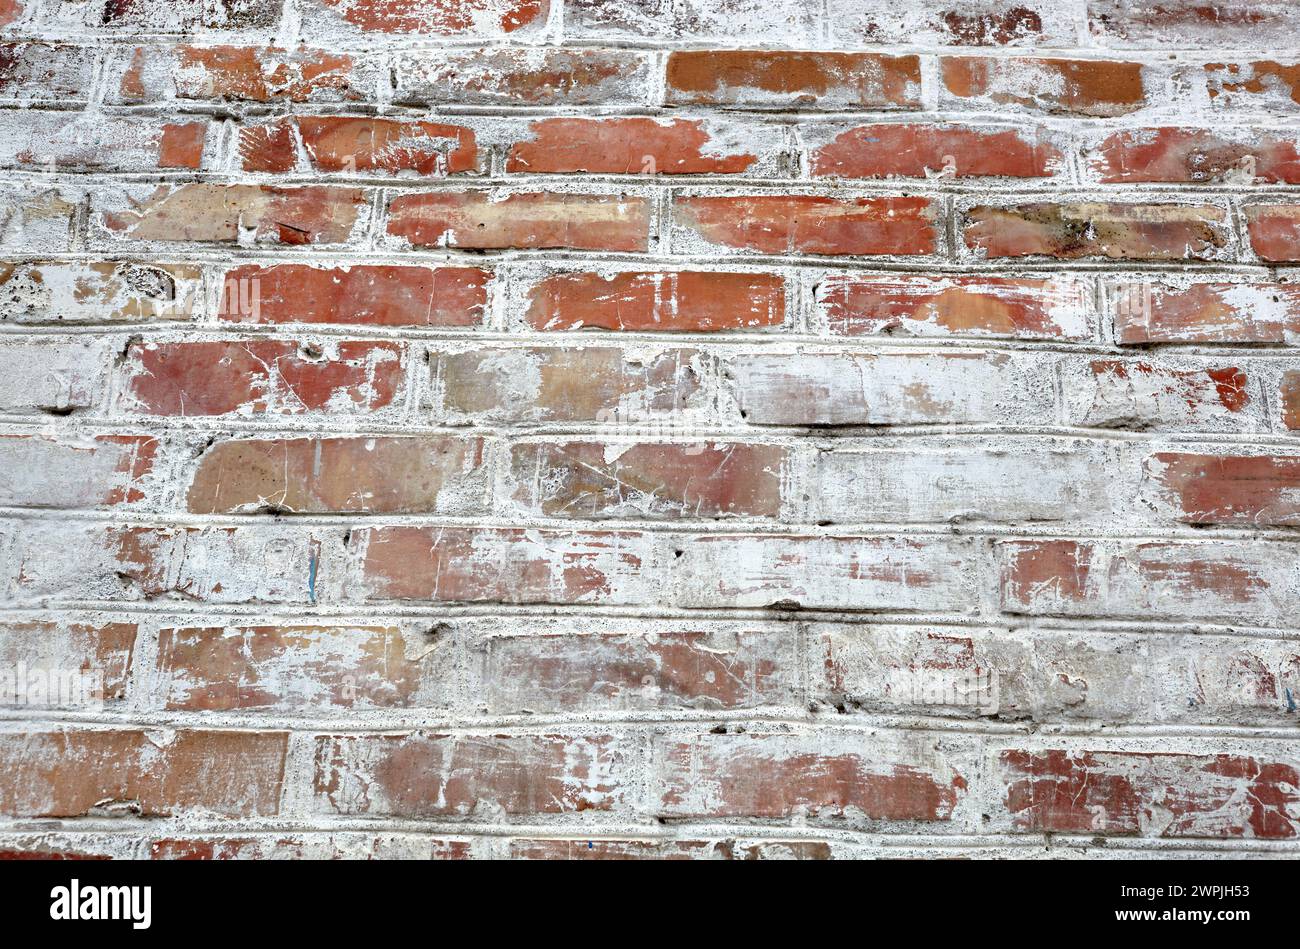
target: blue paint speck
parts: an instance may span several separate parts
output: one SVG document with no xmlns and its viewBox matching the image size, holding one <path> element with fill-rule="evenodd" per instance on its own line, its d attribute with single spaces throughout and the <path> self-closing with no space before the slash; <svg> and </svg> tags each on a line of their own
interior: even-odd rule
<svg viewBox="0 0 1300 949">
<path fill-rule="evenodd" d="M 316 604 L 315 586 L 317 571 L 317 559 L 314 552 L 310 555 L 309 568 L 309 600 L 312 605 Z"/>
<path fill-rule="evenodd" d="M 1291 689 L 1285 689 L 1287 702 L 1289 712 L 1295 712 L 1297 709 L 1297 705 L 1293 696 Z"/>
</svg>

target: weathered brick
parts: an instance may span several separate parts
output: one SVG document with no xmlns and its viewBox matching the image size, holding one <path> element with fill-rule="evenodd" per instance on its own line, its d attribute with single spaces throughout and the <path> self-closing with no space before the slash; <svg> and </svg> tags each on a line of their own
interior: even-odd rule
<svg viewBox="0 0 1300 949">
<path fill-rule="evenodd" d="M 83 337 L 48 341 L 11 339 L 0 343 L 0 360 L 6 367 L 6 372 L 0 376 L 0 411 L 24 414 L 40 412 L 61 415 L 95 407 L 103 396 L 108 358 L 105 349 L 94 340 Z"/>
<path fill-rule="evenodd" d="M 206 813 L 221 817 L 267 817 L 278 813 L 287 741 L 287 733 L 191 730 L 164 731 L 67 729 L 0 735 L 0 760 L 4 777 L 0 782 L 0 813 L 13 817 L 70 817 L 122 813 L 153 817 Z"/>
<path fill-rule="evenodd" d="M 0 99 L 24 102 L 49 102 L 54 103 L 83 102 L 89 98 L 95 61 L 94 49 L 84 47 L 34 42 L 0 43 Z"/>
<path fill-rule="evenodd" d="M 352 543 L 364 551 L 364 571 L 371 598 L 460 602 L 644 604 L 650 602 L 695 607 L 802 605 L 808 607 L 962 610 L 969 606 L 965 558 L 960 546 L 945 540 L 902 540 L 893 538 L 738 535 L 655 536 L 636 531 L 562 531 L 556 530 L 383 527 L 353 531 Z"/>
<path fill-rule="evenodd" d="M 1050 177 L 1063 167 L 1063 155 L 1042 129 L 1026 129 L 992 126 L 925 125 L 892 123 L 857 126 L 843 131 L 810 153 L 810 166 L 813 176 L 872 179 L 893 177 L 940 178 L 991 177 L 1028 178 Z"/>
<path fill-rule="evenodd" d="M 656 740 L 660 812 L 672 817 L 750 818 L 787 818 L 798 814 L 818 818 L 856 817 L 874 821 L 947 822 L 968 789 L 968 779 L 944 754 L 925 754 L 888 734 L 831 733 L 816 735 L 751 734 L 701 736 L 688 740 L 667 737 Z"/>
<path fill-rule="evenodd" d="M 470 840 L 401 833 L 378 834 L 349 832 L 321 833 L 298 834 L 252 834 L 240 836 L 182 836 L 157 838 L 149 842 L 147 857 L 154 860 L 357 860 L 391 859 L 424 860 L 467 859 L 474 855 L 474 842 Z"/>
<path fill-rule="evenodd" d="M 631 632 L 564 632 L 541 635 L 498 635 L 489 639 L 481 700 L 490 712 L 504 714 L 530 712 L 535 714 L 670 709 L 728 710 L 799 704 L 800 696 L 796 642 L 787 631 L 730 630 L 702 631 L 673 629 Z"/>
<path fill-rule="evenodd" d="M 674 202 L 674 237 L 709 247 L 768 254 L 815 255 L 927 255 L 937 251 L 939 208 L 927 197 L 868 197 L 848 199 L 809 195 L 695 196 L 678 197 Z"/>
<path fill-rule="evenodd" d="M 425 634 L 384 626 L 220 626 L 165 628 L 159 631 L 156 700 L 166 710 L 196 711 L 357 709 L 427 707 L 445 702 L 446 686 L 440 683 L 436 673 L 449 673 L 437 655 L 430 656 Z"/>
<path fill-rule="evenodd" d="M 1089 167 L 1102 183 L 1162 183 L 1195 184 L 1226 182 L 1284 184 L 1300 184 L 1300 153 L 1296 137 L 1261 133 L 1254 129 L 1225 130 L 1178 127 L 1158 127 L 1128 130 L 1111 134 L 1088 156 Z"/>
<path fill-rule="evenodd" d="M 1155 665 L 1153 639 L 1073 630 L 1062 632 L 1036 629 L 1029 635 L 998 629 L 850 624 L 823 624 L 814 628 L 811 693 L 816 701 L 836 707 L 836 711 L 1018 720 L 1027 719 L 1040 723 L 1066 721 L 1147 722 L 1170 716 L 1156 712 L 1157 695 L 1148 678 Z"/>
<path fill-rule="evenodd" d="M 0 465 L 7 473 L 0 481 L 0 506 L 45 508 L 105 508 L 137 503 L 146 499 L 146 480 L 152 472 L 159 445 L 158 440 L 150 436 L 106 435 L 79 438 L 0 434 Z"/>
<path fill-rule="evenodd" d="M 818 522 L 887 522 L 992 521 L 996 522 L 1086 520 L 1095 523 L 1113 514 L 1115 503 L 1131 498 L 1136 492 L 1135 465 L 1125 477 L 1125 459 L 1093 442 L 1034 439 L 1003 439 L 995 447 L 965 448 L 959 445 L 930 445 L 819 452 L 807 486 L 813 515 Z"/>
<path fill-rule="evenodd" d="M 650 61 L 647 54 L 631 50 L 539 47 L 403 53 L 396 56 L 393 68 L 396 76 L 394 101 L 406 105 L 435 105 L 445 103 L 506 106 L 529 105 L 583 106 L 616 103 L 648 104 Z"/>
<path fill-rule="evenodd" d="M 270 510 L 279 513 L 464 513 L 482 508 L 486 484 L 483 441 L 479 438 L 389 436 L 381 437 L 248 439 L 221 441 L 202 453 L 185 498 L 188 510 L 197 513 L 229 513 Z"/>
<path fill-rule="evenodd" d="M 127 352 L 126 406 L 132 410 L 151 415 L 299 414 L 305 412 L 368 412 L 393 404 L 403 381 L 403 348 L 396 343 L 344 341 L 315 349 L 286 340 L 254 339 L 241 342 L 201 341 L 132 343 Z"/>
<path fill-rule="evenodd" d="M 669 54 L 666 66 L 666 100 L 669 105 L 702 105 L 763 108 L 870 109 L 920 109 L 920 60 L 916 55 L 894 56 L 869 53 L 706 50 L 676 50 Z"/>
<path fill-rule="evenodd" d="M 1025 615 L 1237 622 L 1268 626 L 1289 623 L 1290 605 L 1300 584 L 1287 546 L 1252 540 L 1191 542 L 1167 541 L 1135 542 L 1054 540 L 1003 542 L 997 545 L 1001 576 L 1001 605 L 1005 612 Z"/>
<path fill-rule="evenodd" d="M 1244 209 L 1249 243 L 1254 252 L 1262 261 L 1283 263 L 1300 261 L 1300 205 L 1280 204 L 1265 205 L 1249 205 Z"/>
<path fill-rule="evenodd" d="M 1281 386 L 1281 397 L 1282 421 L 1286 428 L 1292 430 L 1300 430 L 1300 371 L 1289 371 L 1284 374 Z"/>
<path fill-rule="evenodd" d="M 88 27 L 111 32 L 149 32 L 169 34 L 184 34 L 204 29 L 223 30 L 271 30 L 277 25 L 281 11 L 280 0 L 125 0 L 92 0 L 85 4 L 85 22 Z"/>
<path fill-rule="evenodd" d="M 1031 58 L 945 57 L 941 61 L 942 85 L 939 102 L 946 107 L 971 109 L 1000 108 L 1055 114 L 1113 118 L 1136 112 L 1149 104 L 1143 65 L 1136 62 Z"/>
<path fill-rule="evenodd" d="M 312 0 L 307 17 L 324 36 L 332 35 L 333 20 L 339 18 L 362 31 L 373 33 L 407 34 L 483 38 L 503 38 L 511 34 L 523 35 L 535 31 L 545 24 L 552 0 L 405 0 Z"/>
<path fill-rule="evenodd" d="M 1233 0 L 1089 0 L 1087 5 L 1090 33 L 1106 46 L 1164 50 L 1169 47 L 1217 48 L 1241 45 L 1254 46 L 1260 36 L 1270 36 L 1281 46 L 1300 36 L 1300 13 L 1286 0 L 1254 0 L 1244 3 Z"/>
<path fill-rule="evenodd" d="M 8 598 L 17 602 L 84 600 L 127 602 L 155 599 L 199 603 L 267 603 L 314 604 L 327 583 L 335 580 L 323 543 L 340 548 L 342 531 L 266 527 L 181 527 L 109 526 L 71 522 L 52 522 L 35 529 L 13 532 L 13 575 Z"/>
<path fill-rule="evenodd" d="M 202 273 L 196 265 L 102 261 L 16 261 L 0 262 L 0 321 L 23 325 L 67 323 L 78 324 L 190 320 L 201 303 Z"/>
<path fill-rule="evenodd" d="M 295 264 L 258 265 L 252 263 L 225 271 L 219 315 L 222 320 L 240 323 L 284 324 L 289 323 L 390 327 L 470 327 L 480 324 L 486 311 L 490 273 L 480 268 L 405 265 L 363 264 L 330 267 Z"/>
<path fill-rule="evenodd" d="M 323 813 L 409 817 L 468 816 L 483 812 L 523 816 L 621 809 L 634 789 L 629 785 L 635 752 L 613 737 L 572 735 L 446 735 L 414 733 L 410 734 L 329 735 L 316 738 L 314 787 L 316 808 Z"/>
<path fill-rule="evenodd" d="M 570 272 L 548 275 L 529 289 L 524 320 L 532 329 L 561 331 L 588 328 L 639 332 L 755 330 L 779 326 L 785 322 L 786 300 L 785 281 L 776 274 L 702 271 L 640 272 L 607 275 L 597 272 Z"/>
<path fill-rule="evenodd" d="M 430 361 L 434 392 L 435 416 L 457 425 L 475 422 L 533 423 L 586 421 L 613 424 L 657 418 L 666 419 L 688 416 L 703 399 L 704 358 L 694 350 L 671 348 L 628 351 L 612 347 L 493 348 L 480 346 L 466 352 L 431 353 Z"/>
<path fill-rule="evenodd" d="M 70 189 L 56 187 L 42 188 L 34 183 L 21 187 L 0 189 L 0 247 L 27 254 L 60 253 L 71 249 L 79 207 L 83 201 L 82 195 Z"/>
<path fill-rule="evenodd" d="M 137 626 L 133 623 L 105 623 L 101 624 L 34 621 L 0 623 L 0 704 L 37 707 L 80 705 L 84 702 L 117 702 L 125 697 L 132 675 Z"/>
<path fill-rule="evenodd" d="M 304 245 L 345 243 L 357 234 L 367 217 L 366 193 L 360 189 L 313 186 L 280 187 L 239 184 L 186 183 L 174 186 L 162 185 L 150 192 L 129 192 L 108 197 L 97 209 L 98 222 L 108 237 L 120 240 L 238 244 Z"/>
<path fill-rule="evenodd" d="M 1216 455 L 1180 452 L 1158 452 L 1149 457 L 1146 467 L 1147 477 L 1151 480 L 1161 509 L 1178 520 L 1193 524 L 1227 524 L 1262 527 L 1273 526 L 1295 526 L 1300 524 L 1300 457 L 1272 455 Z"/>
<path fill-rule="evenodd" d="M 754 171 L 761 156 L 750 150 L 761 143 L 763 156 L 770 159 L 782 144 L 775 129 L 719 127 L 716 122 L 699 119 L 658 119 L 634 117 L 598 119 L 574 118 L 549 118 L 530 123 L 527 138 L 513 143 L 505 160 L 507 173 L 565 173 L 584 172 L 621 175 L 688 174 L 737 174 Z"/>
<path fill-rule="evenodd" d="M 998 756 L 998 766 L 1013 827 L 1019 830 L 1170 837 L 1201 836 L 1283 839 L 1296 837 L 1300 828 L 1294 813 L 1300 776 L 1295 760 L 1221 753 L 1099 751 L 1056 749 L 1038 751 L 1006 750 Z"/>
<path fill-rule="evenodd" d="M 1208 430 L 1238 432 L 1264 429 L 1265 421 L 1252 395 L 1249 374 L 1232 363 L 1218 362 L 1207 365 L 1201 359 L 1183 362 L 1098 359 L 1070 364 L 1063 369 L 1061 382 L 1065 412 L 1070 424 L 1086 427 L 1154 431 Z"/>
<path fill-rule="evenodd" d="M 140 172 L 178 169 L 197 170 L 203 167 L 209 123 L 201 120 L 165 121 L 149 118 L 99 116 L 93 119 L 73 113 L 18 112 L 6 121 L 6 135 L 0 141 L 0 166 L 52 170 L 75 170 Z"/>
<path fill-rule="evenodd" d="M 244 126 L 239 133 L 238 147 L 243 171 L 280 173 L 300 170 L 299 152 L 306 157 L 306 170 L 318 172 L 381 173 L 396 175 L 406 172 L 429 177 L 440 177 L 479 170 L 479 159 L 474 131 L 463 126 L 426 122 L 407 122 L 388 119 L 327 116 L 305 116 L 275 120 L 270 123 Z"/>
<path fill-rule="evenodd" d="M 827 11 L 832 35 L 837 44 L 854 45 L 858 43 L 973 47 L 984 46 L 1012 46 L 1045 48 L 1077 45 L 1076 27 L 1073 21 L 1074 9 L 1071 5 L 1050 3 L 1043 0 L 980 0 L 976 2 L 950 0 L 940 3 L 861 3 L 856 0 L 828 0 Z"/>
<path fill-rule="evenodd" d="M 774 517 L 781 512 L 781 486 L 788 473 L 788 451 L 778 446 L 737 443 L 651 444 L 585 442 L 533 443 L 516 444 L 511 450 L 510 461 L 514 502 L 528 513 L 556 517 L 583 518 L 647 517 L 656 519 L 717 518 L 725 516 Z"/>
<path fill-rule="evenodd" d="M 1300 288 L 1288 284 L 1256 282 L 1229 283 L 1198 282 L 1182 285 L 1161 282 L 1157 279 L 1118 281 L 1109 287 L 1117 342 L 1122 345 L 1164 343 L 1300 343 Z"/>
<path fill-rule="evenodd" d="M 1300 63 L 1282 63 L 1270 60 L 1207 63 L 1203 68 L 1212 108 L 1236 114 L 1254 110 L 1263 110 L 1283 114 L 1294 112 L 1300 101 Z"/>
<path fill-rule="evenodd" d="M 1232 233 L 1226 211 L 1214 205 L 1158 204 L 1129 204 L 1095 202 L 1065 203 L 1041 202 L 1008 206 L 975 205 L 966 209 L 962 230 L 963 243 L 974 253 L 985 258 L 1044 256 L 1066 260 L 1093 257 L 1117 259 L 1166 261 L 1219 259 L 1231 253 Z"/>
<path fill-rule="evenodd" d="M 753 353 L 732 357 L 724 364 L 724 385 L 736 404 L 740 417 L 752 425 L 829 426 L 939 424 L 1004 422 L 1014 418 L 1039 419 L 1051 408 L 1052 363 L 1032 358 L 1022 359 L 1003 353 L 935 353 L 869 354 L 803 352 L 780 354 Z"/>
<path fill-rule="evenodd" d="M 216 100 L 259 103 L 309 103 L 364 102 L 374 98 L 377 78 L 372 65 L 354 62 L 352 55 L 302 47 L 295 49 L 247 46 L 184 46 L 174 47 L 143 46 L 111 52 L 109 73 L 115 84 L 107 93 L 109 102 L 152 104 L 172 97 L 182 100 Z"/>
<path fill-rule="evenodd" d="M 666 5 L 657 0 L 568 0 L 565 5 L 565 32 L 583 40 L 650 39 L 674 42 L 720 42 L 730 44 L 772 45 L 805 48 L 815 45 L 822 34 L 822 6 L 810 0 L 693 0 Z"/>
<path fill-rule="evenodd" d="M 387 234 L 415 246 L 477 249 L 558 248 L 635 252 L 647 250 L 651 223 L 649 204 L 645 198 L 597 194 L 522 192 L 499 194 L 485 191 L 403 194 L 390 201 Z"/>
<path fill-rule="evenodd" d="M 1040 279 L 974 276 L 933 277 L 911 276 L 862 276 L 855 274 L 830 274 L 817 285 L 816 300 L 832 334 L 850 336 L 899 335 L 918 336 L 985 336 L 998 338 L 1084 340 L 1091 337 L 1089 316 L 1091 288 L 1085 281 L 1067 278 Z"/>
</svg>

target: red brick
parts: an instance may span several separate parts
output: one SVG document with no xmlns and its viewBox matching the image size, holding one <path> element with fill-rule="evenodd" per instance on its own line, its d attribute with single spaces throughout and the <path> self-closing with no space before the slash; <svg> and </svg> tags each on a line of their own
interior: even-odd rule
<svg viewBox="0 0 1300 949">
<path fill-rule="evenodd" d="M 136 503 L 146 499 L 146 480 L 152 472 L 159 445 L 158 439 L 147 436 L 104 435 L 78 440 L 29 435 L 0 435 L 0 467 L 8 473 L 0 483 L 0 506 L 59 508 L 104 508 Z"/>
<path fill-rule="evenodd" d="M 1275 204 L 1271 205 L 1249 205 L 1244 209 L 1250 245 L 1259 258 L 1268 262 L 1300 262 L 1300 205 Z"/>
<path fill-rule="evenodd" d="M 1188 453 L 1160 452 L 1151 456 L 1147 464 L 1147 475 L 1156 482 L 1162 501 L 1180 521 L 1193 524 L 1229 524 L 1260 527 L 1300 525 L 1300 457 L 1256 455 L 1212 455 Z"/>
<path fill-rule="evenodd" d="M 378 437 L 246 439 L 221 441 L 203 453 L 187 492 L 187 510 L 196 513 L 231 513 L 272 509 L 278 513 L 447 513 L 482 507 L 485 477 L 482 438 L 384 436 Z"/>
<path fill-rule="evenodd" d="M 30 731 L 24 734 L 0 734 L 0 813 L 13 817 L 76 817 L 123 811 L 147 818 L 208 813 L 223 817 L 273 816 L 278 813 L 287 743 L 285 732 L 100 730 L 61 730 L 56 732 Z"/>
<path fill-rule="evenodd" d="M 661 519 L 717 518 L 725 516 L 774 517 L 781 512 L 781 483 L 788 475 L 789 453 L 779 446 L 708 442 L 693 444 L 624 444 L 593 442 L 519 443 L 511 449 L 511 474 L 516 486 L 512 498 L 528 513 L 556 517 L 602 518 L 611 517 L 637 517 Z"/>
<path fill-rule="evenodd" d="M 492 713 L 515 714 L 527 711 L 533 714 L 668 709 L 736 709 L 799 704 L 801 696 L 794 640 L 784 630 L 772 633 L 745 630 L 740 632 L 656 631 L 643 632 L 603 632 L 494 636 L 489 640 L 482 702 Z"/>
<path fill-rule="evenodd" d="M 1037 616 L 1097 616 L 1148 620 L 1241 621 L 1267 626 L 1290 623 L 1290 605 L 1300 583 L 1295 575 L 1293 557 L 1284 547 L 1255 541 L 1165 542 L 1105 542 L 1061 540 L 1004 542 L 997 545 L 1001 571 L 1001 604 L 1005 612 Z"/>
<path fill-rule="evenodd" d="M 205 711 L 263 710 L 296 711 L 327 709 L 404 708 L 429 699 L 422 688 L 421 660 L 409 657 L 406 637 L 396 627 L 308 626 L 221 626 L 215 627 L 164 628 L 159 632 L 157 661 L 160 703 L 166 710 Z"/>
<path fill-rule="evenodd" d="M 116 702 L 124 698 L 131 680 L 137 627 L 134 623 L 107 623 L 101 624 L 34 621 L 0 623 L 0 683 L 0 702 L 35 706 L 69 704 L 52 700 L 59 697 L 46 694 L 43 700 L 37 697 L 19 670 L 43 673 L 37 680 L 61 690 L 65 687 L 62 678 L 52 681 L 48 675 L 63 677 L 76 672 L 87 678 L 75 685 L 95 684 L 94 695 L 86 696 L 75 686 L 71 695 L 63 693 L 63 698 Z"/>
<path fill-rule="evenodd" d="M 832 859 L 833 849 L 831 842 L 805 839 L 777 841 L 769 840 L 738 841 L 730 838 L 722 840 L 690 840 L 676 839 L 656 840 L 610 839 L 574 840 L 567 839 L 516 839 L 511 841 L 510 859 L 545 860 L 823 860 Z"/>
<path fill-rule="evenodd" d="M 140 198 L 128 197 L 125 208 L 119 203 L 112 203 L 102 209 L 102 224 L 111 234 L 124 239 L 150 241 L 181 241 L 205 243 L 254 243 L 284 245 L 339 244 L 350 240 L 366 207 L 366 193 L 359 189 L 312 186 L 286 188 L 243 184 L 190 183 L 173 186 L 163 185 Z"/>
<path fill-rule="evenodd" d="M 817 301 L 833 334 L 849 336 L 898 335 L 919 336 L 985 336 L 999 338 L 1089 340 L 1089 301 L 1091 289 L 1085 281 L 1069 279 L 1033 279 L 977 276 L 971 277 L 867 276 L 834 274 L 825 278 L 817 288 Z"/>
<path fill-rule="evenodd" d="M 477 249 L 556 248 L 634 252 L 647 250 L 651 219 L 649 205 L 646 198 L 603 195 L 534 192 L 499 195 L 480 191 L 472 192 L 443 192 L 399 195 L 390 202 L 387 232 L 416 246 Z"/>
<path fill-rule="evenodd" d="M 999 127 L 967 127 L 952 125 L 894 124 L 861 125 L 840 133 L 833 141 L 817 149 L 810 155 L 811 173 L 819 177 L 870 178 L 901 177 L 930 178 L 935 176 L 1037 178 L 1052 176 L 1062 167 L 1062 152 L 1048 141 L 1044 131 Z"/>
<path fill-rule="evenodd" d="M 143 322 L 158 320 L 190 320 L 200 303 L 202 274 L 198 266 L 150 262 L 146 264 L 123 261 L 33 261 L 0 261 L 0 322 L 24 325 L 64 323 L 75 324 Z"/>
<path fill-rule="evenodd" d="M 435 388 L 440 391 L 440 414 L 455 423 L 495 421 L 513 423 L 568 422 L 584 421 L 623 424 L 644 419 L 672 417 L 690 412 L 703 399 L 702 378 L 706 370 L 701 355 L 692 349 L 671 348 L 650 352 L 631 352 L 612 347 L 507 349 L 480 346 L 466 352 L 431 354 L 430 361 Z"/>
<path fill-rule="evenodd" d="M 649 174 L 738 174 L 750 169 L 760 156 L 738 150 L 735 144 L 715 141 L 702 119 L 675 119 L 663 121 L 649 118 L 636 117 L 603 119 L 551 118 L 533 122 L 529 128 L 530 138 L 513 143 L 506 160 L 507 173 L 566 173 L 583 172 L 624 175 Z"/>
<path fill-rule="evenodd" d="M 1114 133 L 1103 141 L 1089 159 L 1092 170 L 1103 183 L 1216 183 L 1240 179 L 1245 183 L 1300 184 L 1300 153 L 1295 136 L 1286 138 L 1251 130 L 1224 132 L 1208 129 L 1164 127 L 1137 129 Z"/>
<path fill-rule="evenodd" d="M 989 258 L 1019 257 L 1039 255 L 1068 260 L 1089 257 L 1138 260 L 1206 260 L 1219 258 L 1232 239 L 1227 215 L 1221 208 L 1210 205 L 1153 204 L 1143 205 L 1093 202 L 1065 204 L 1042 202 L 1015 206 L 975 206 L 967 209 L 962 234 L 967 247 Z"/>
<path fill-rule="evenodd" d="M 563 735 L 462 735 L 404 734 L 318 736 L 316 740 L 314 791 L 318 809 L 327 813 L 408 817 L 464 816 L 476 814 L 540 815 L 617 809 L 634 788 L 629 787 L 630 752 L 613 738 Z"/>
<path fill-rule="evenodd" d="M 357 264 L 327 267 L 298 264 L 259 265 L 249 264 L 226 271 L 219 317 L 223 320 L 240 323 L 285 324 L 292 323 L 390 327 L 472 327 L 480 324 L 487 309 L 487 286 L 492 276 L 487 270 L 467 267 L 442 267 Z"/>
<path fill-rule="evenodd" d="M 1285 426 L 1291 430 L 1300 430 L 1300 371 L 1289 371 L 1283 375 L 1281 386 L 1282 419 Z"/>
<path fill-rule="evenodd" d="M 607 276 L 595 272 L 557 273 L 540 280 L 530 288 L 525 320 L 533 329 L 563 331 L 587 328 L 641 332 L 708 332 L 760 329 L 784 324 L 786 299 L 784 279 L 774 274 L 702 271 L 626 272 Z"/>
<path fill-rule="evenodd" d="M 1122 345 L 1166 343 L 1300 343 L 1300 288 L 1282 283 L 1231 283 L 1197 282 L 1182 286 L 1146 280 L 1112 284 L 1111 292 L 1116 341 Z"/>
<path fill-rule="evenodd" d="M 379 32 L 397 34 L 429 34 L 439 36 L 475 36 L 496 37 L 521 31 L 532 32 L 545 24 L 551 0 L 411 0 L 319 0 L 324 9 L 366 32 Z"/>
<path fill-rule="evenodd" d="M 920 60 L 916 55 L 892 56 L 870 53 L 764 51 L 754 50 L 675 50 L 669 54 L 666 67 L 667 103 L 743 107 L 842 109 L 920 109 Z"/>
<path fill-rule="evenodd" d="M 262 103 L 352 102 L 373 99 L 373 76 L 366 75 L 350 55 L 303 47 L 294 50 L 247 46 L 182 46 L 171 49 L 163 47 L 139 47 L 123 53 L 127 58 L 114 62 L 114 75 L 122 76 L 109 94 L 110 101 L 151 104 L 172 95 L 183 100 L 223 100 Z"/>
<path fill-rule="evenodd" d="M 22 21 L 27 12 L 27 3 L 22 0 L 0 0 L 0 27 L 6 27 L 11 26 Z"/>
<path fill-rule="evenodd" d="M 1003 106 L 1045 113 L 1114 118 L 1137 111 L 1148 104 L 1142 65 L 1138 63 L 1091 60 L 1001 58 L 981 57 L 946 57 L 941 60 L 943 88 L 941 103 L 949 106 L 974 109 Z"/>
<path fill-rule="evenodd" d="M 871 820 L 937 822 L 948 821 L 967 788 L 967 779 L 938 756 L 926 761 L 907 758 L 905 749 L 892 747 L 883 737 L 822 733 L 816 736 L 764 734 L 710 735 L 689 740 L 659 739 L 656 750 L 661 785 L 660 812 L 673 817 L 747 818 L 787 818 L 797 814 L 840 819 L 857 813 Z"/>
<path fill-rule="evenodd" d="M 871 255 L 924 255 L 936 252 L 938 209 L 930 199 L 917 197 L 887 197 L 844 199 L 816 196 L 756 195 L 739 197 L 697 196 L 679 197 L 674 203 L 674 224 L 688 236 L 713 245 L 768 254 Z"/>
<path fill-rule="evenodd" d="M 439 177 L 478 170 L 478 156 L 474 132 L 467 127 L 429 122 L 406 122 L 388 119 L 329 116 L 304 116 L 277 120 L 268 124 L 247 126 L 240 130 L 239 149 L 243 170 L 255 172 L 286 172 L 299 170 L 299 147 L 305 154 L 311 172 L 379 172 L 391 174 L 410 172 L 423 176 Z"/>
<path fill-rule="evenodd" d="M 1244 837 L 1266 839 L 1291 839 L 1300 831 L 1295 812 L 1300 775 L 1293 761 L 1228 754 L 1201 755 L 1173 752 L 1053 751 L 1003 751 L 997 760 L 1009 810 L 1015 829 L 1066 833 L 1127 834 L 1168 837 Z"/>
<path fill-rule="evenodd" d="M 393 100 L 402 105 L 549 105 L 561 106 L 647 104 L 650 79 L 649 57 L 646 53 L 623 49 L 570 49 L 555 47 L 423 51 L 397 55 L 395 62 L 396 86 Z"/>
<path fill-rule="evenodd" d="M 221 415 L 235 413 L 297 414 L 315 411 L 372 411 L 392 404 L 404 377 L 402 347 L 393 343 L 343 341 L 323 352 L 311 353 L 292 341 L 259 339 L 240 342 L 205 342 L 133 343 L 127 353 L 132 372 L 127 383 L 130 409 L 150 415 Z"/>
</svg>

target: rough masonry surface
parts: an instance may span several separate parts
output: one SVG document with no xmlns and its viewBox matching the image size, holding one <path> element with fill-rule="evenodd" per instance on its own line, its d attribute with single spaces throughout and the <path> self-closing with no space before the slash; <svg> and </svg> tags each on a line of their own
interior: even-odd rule
<svg viewBox="0 0 1300 949">
<path fill-rule="evenodd" d="M 0 0 L 0 856 L 425 857 L 1297 856 L 1300 831 L 1300 283 L 1300 5 L 1275 0 Z"/>
</svg>

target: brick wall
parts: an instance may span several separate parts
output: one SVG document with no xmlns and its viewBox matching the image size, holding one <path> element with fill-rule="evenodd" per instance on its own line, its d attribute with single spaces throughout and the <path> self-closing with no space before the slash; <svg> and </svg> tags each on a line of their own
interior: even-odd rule
<svg viewBox="0 0 1300 949">
<path fill-rule="evenodd" d="M 1295 856 L 1300 823 L 1300 558 L 1300 283 L 1300 8 L 1283 0 L 929 0 L 0 0 L 0 561 L 0 850 L 8 855 L 690 857 L 1168 854 Z"/>
</svg>

